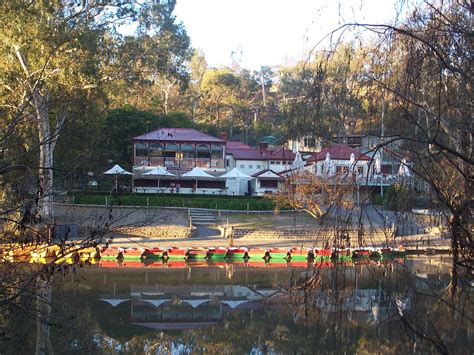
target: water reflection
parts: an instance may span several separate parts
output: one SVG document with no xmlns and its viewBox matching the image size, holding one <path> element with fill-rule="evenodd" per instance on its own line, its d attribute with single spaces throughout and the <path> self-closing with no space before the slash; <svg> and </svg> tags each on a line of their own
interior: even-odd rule
<svg viewBox="0 0 474 355">
<path fill-rule="evenodd" d="M 457 299 L 456 310 L 442 298 L 449 283 L 449 259 L 437 258 L 400 259 L 382 263 L 363 262 L 335 264 L 328 262 L 292 264 L 280 263 L 258 265 L 242 262 L 231 263 L 206 261 L 189 263 L 174 261 L 134 265 L 128 262 L 119 263 L 107 261 L 81 268 L 69 274 L 57 285 L 53 294 L 54 321 L 60 325 L 52 330 L 52 343 L 56 352 L 151 353 L 174 352 L 274 353 L 379 352 L 459 352 L 472 344 L 472 323 L 466 320 L 471 316 L 470 297 Z"/>
</svg>

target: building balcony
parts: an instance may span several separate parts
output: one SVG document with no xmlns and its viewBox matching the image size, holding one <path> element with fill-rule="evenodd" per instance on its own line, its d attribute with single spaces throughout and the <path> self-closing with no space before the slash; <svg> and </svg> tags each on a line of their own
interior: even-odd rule
<svg viewBox="0 0 474 355">
<path fill-rule="evenodd" d="M 201 158 L 183 158 L 179 159 L 175 158 L 153 157 L 135 157 L 134 162 L 134 166 L 163 166 L 167 168 L 174 169 L 191 169 L 195 167 L 211 169 L 225 169 L 225 159 Z"/>
</svg>

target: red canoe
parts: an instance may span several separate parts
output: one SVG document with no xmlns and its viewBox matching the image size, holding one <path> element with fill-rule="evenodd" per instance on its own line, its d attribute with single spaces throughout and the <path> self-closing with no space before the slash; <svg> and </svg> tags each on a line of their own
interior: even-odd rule
<svg viewBox="0 0 474 355">
<path fill-rule="evenodd" d="M 164 249 L 162 248 L 157 247 L 155 248 L 148 248 L 144 250 L 143 254 L 143 258 L 146 259 L 161 259 L 163 255 Z"/>
<path fill-rule="evenodd" d="M 122 254 L 121 254 L 124 259 L 140 259 L 144 252 L 144 249 L 142 248 L 128 248 L 122 250 Z"/>
<path fill-rule="evenodd" d="M 105 247 L 100 250 L 100 257 L 103 259 L 116 259 L 122 251 L 123 250 L 122 248 L 114 247 Z"/>
<path fill-rule="evenodd" d="M 163 256 L 166 258 L 175 259 L 185 259 L 187 254 L 188 249 L 187 248 L 175 247 L 170 247 L 164 254 Z"/>
</svg>

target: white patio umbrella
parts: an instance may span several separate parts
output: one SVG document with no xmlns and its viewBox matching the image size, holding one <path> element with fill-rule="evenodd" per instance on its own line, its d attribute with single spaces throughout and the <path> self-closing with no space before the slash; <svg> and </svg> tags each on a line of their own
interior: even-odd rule
<svg viewBox="0 0 474 355">
<path fill-rule="evenodd" d="M 182 177 L 185 177 L 194 178 L 196 182 L 196 190 L 198 187 L 198 180 L 215 179 L 216 177 L 209 174 L 205 172 L 201 169 L 197 167 L 194 167 L 192 170 L 182 175 Z"/>
<path fill-rule="evenodd" d="M 233 309 L 237 307 L 242 304 L 249 302 L 251 300 L 221 300 L 221 302 L 227 305 Z"/>
<path fill-rule="evenodd" d="M 409 176 L 411 175 L 409 169 L 407 165 L 406 159 L 402 159 L 399 169 L 398 174 L 400 176 Z"/>
<path fill-rule="evenodd" d="M 114 307 L 118 306 L 118 305 L 127 301 L 129 301 L 132 299 L 100 299 L 100 300 L 105 302 L 109 304 Z"/>
<path fill-rule="evenodd" d="M 293 162 L 293 167 L 297 169 L 297 170 L 301 170 L 303 169 L 305 164 L 303 160 L 300 152 L 298 151 L 295 156 L 295 158 Z"/>
<path fill-rule="evenodd" d="M 153 306 L 158 307 L 167 302 L 173 300 L 171 299 L 143 299 L 142 301 L 146 302 L 153 305 Z"/>
<path fill-rule="evenodd" d="M 355 154 L 353 153 L 351 153 L 349 163 L 349 170 L 352 174 L 354 172 L 355 168 Z"/>
<path fill-rule="evenodd" d="M 202 304 L 210 301 L 210 299 L 187 299 L 189 300 L 183 299 L 182 301 L 187 303 L 193 307 L 193 308 L 197 308 L 198 307 Z"/>
<path fill-rule="evenodd" d="M 167 169 L 161 166 L 159 166 L 144 174 L 142 175 L 147 176 L 156 176 L 158 177 L 158 181 L 157 186 L 159 189 L 160 185 L 160 177 L 165 176 L 175 176 L 175 174 L 173 174 L 167 171 Z"/>
<path fill-rule="evenodd" d="M 323 175 L 332 176 L 333 174 L 333 170 L 334 164 L 332 160 L 331 159 L 330 154 L 328 151 L 326 154 L 326 158 L 323 164 Z"/>
<path fill-rule="evenodd" d="M 114 175 L 115 177 L 115 188 L 117 191 L 118 185 L 118 175 L 133 175 L 132 173 L 127 171 L 123 169 L 120 165 L 116 164 L 110 169 L 103 173 L 103 174 L 110 175 Z"/>
<path fill-rule="evenodd" d="M 225 174 L 220 176 L 220 177 L 225 178 L 244 178 L 251 179 L 251 176 L 248 175 L 239 170 L 237 167 L 234 167 L 234 168 Z"/>
<path fill-rule="evenodd" d="M 375 156 L 375 160 L 374 167 L 375 174 L 380 175 L 381 173 L 381 167 L 382 163 L 381 159 L 381 155 L 380 151 L 378 151 Z"/>
<path fill-rule="evenodd" d="M 246 174 L 241 171 L 236 167 L 234 167 L 234 168 L 225 174 L 224 174 L 220 176 L 221 178 L 230 179 L 234 179 L 234 190 L 238 190 L 236 191 L 239 196 L 240 193 L 240 182 L 237 186 L 237 183 L 238 179 L 246 179 L 248 180 L 252 178 L 252 177 Z M 238 189 L 235 187 L 239 187 Z"/>
</svg>

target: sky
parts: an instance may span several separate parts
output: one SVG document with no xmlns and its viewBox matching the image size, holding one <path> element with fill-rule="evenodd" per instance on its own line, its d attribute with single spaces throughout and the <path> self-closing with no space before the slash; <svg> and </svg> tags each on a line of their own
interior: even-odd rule
<svg viewBox="0 0 474 355">
<path fill-rule="evenodd" d="M 257 70 L 263 65 L 273 66 L 290 64 L 296 60 L 305 59 L 308 53 L 321 38 L 344 22 L 355 21 L 377 23 L 385 22 L 394 17 L 396 0 L 253 0 L 177 0 L 175 14 L 178 20 L 183 22 L 194 48 L 202 49 L 209 65 L 213 67 L 230 66 L 232 62 L 231 53 L 236 52 L 235 57 L 242 67 Z"/>
</svg>

